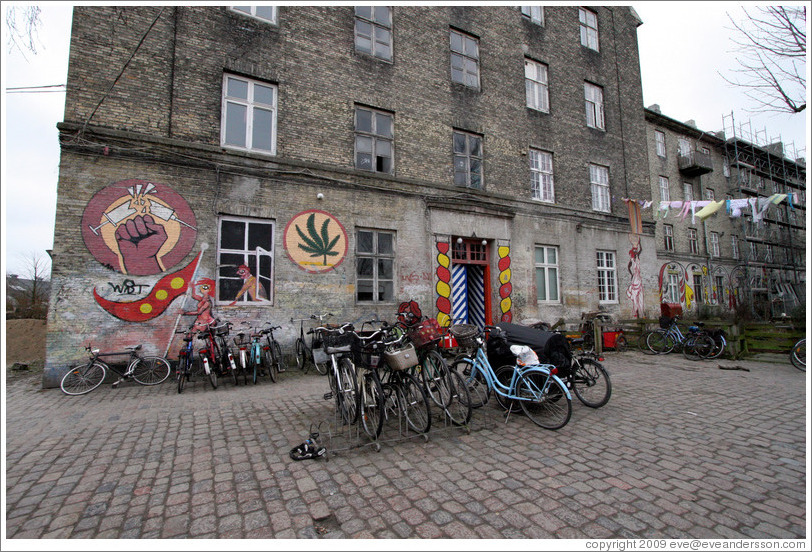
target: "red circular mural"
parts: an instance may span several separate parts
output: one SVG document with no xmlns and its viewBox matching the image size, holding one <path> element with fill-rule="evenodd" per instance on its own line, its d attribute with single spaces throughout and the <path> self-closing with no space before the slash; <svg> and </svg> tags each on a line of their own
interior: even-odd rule
<svg viewBox="0 0 812 552">
<path fill-rule="evenodd" d="M 181 196 L 165 185 L 145 180 L 131 179 L 117 182 L 98 191 L 88 203 L 83 213 L 81 230 L 84 243 L 93 256 L 102 264 L 121 273 L 136 275 L 147 275 L 158 274 L 169 270 L 183 260 L 195 244 L 197 229 L 195 216 L 188 204 Z"/>
</svg>

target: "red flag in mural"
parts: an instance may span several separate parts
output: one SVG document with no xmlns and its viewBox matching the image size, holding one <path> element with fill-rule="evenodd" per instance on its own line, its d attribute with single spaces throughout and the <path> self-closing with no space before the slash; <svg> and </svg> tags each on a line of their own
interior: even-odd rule
<svg viewBox="0 0 812 552">
<path fill-rule="evenodd" d="M 164 276 L 157 282 L 148 296 L 140 300 L 128 302 L 121 302 L 111 301 L 100 296 L 94 288 L 93 294 L 97 302 L 105 311 L 122 320 L 130 322 L 143 322 L 154 318 L 162 314 L 175 299 L 185 293 L 194 276 L 195 270 L 201 255 L 201 251 L 190 264 L 175 273 Z"/>
</svg>

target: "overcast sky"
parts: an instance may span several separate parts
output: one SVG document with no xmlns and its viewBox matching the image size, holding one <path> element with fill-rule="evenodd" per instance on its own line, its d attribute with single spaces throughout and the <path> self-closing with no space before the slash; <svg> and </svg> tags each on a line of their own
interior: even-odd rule
<svg viewBox="0 0 812 552">
<path fill-rule="evenodd" d="M 71 15 L 71 2 L 39 2 L 42 12 L 37 55 L 26 52 L 25 58 L 16 50 L 9 54 L 5 14 L 9 2 L 3 2 L 2 86 L 4 90 L 2 108 L 2 234 L 3 272 L 25 274 L 30 264 L 24 260 L 31 255 L 48 257 L 45 251 L 52 248 L 59 156 L 56 123 L 62 120 L 65 94 L 52 92 L 16 93 L 7 90 L 12 87 L 53 85 L 66 83 Z M 779 139 L 792 144 L 804 158 L 809 126 L 809 111 L 799 115 L 755 115 L 745 111 L 750 105 L 743 92 L 728 85 L 719 74 L 735 67 L 734 46 L 730 41 L 731 25 L 726 12 L 738 20 L 742 17 L 741 3 L 725 2 L 657 2 L 631 3 L 643 21 L 638 31 L 645 107 L 657 103 L 664 115 L 683 122 L 693 119 L 702 131 L 723 130 L 723 116 L 734 116 L 739 132 L 748 132 L 766 140 Z"/>
</svg>

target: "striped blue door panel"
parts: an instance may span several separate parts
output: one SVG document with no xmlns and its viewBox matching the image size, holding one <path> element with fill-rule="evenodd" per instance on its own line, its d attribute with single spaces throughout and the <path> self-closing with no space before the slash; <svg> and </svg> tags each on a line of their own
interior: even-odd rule
<svg viewBox="0 0 812 552">
<path fill-rule="evenodd" d="M 452 296 L 452 323 L 468 323 L 468 296 L 467 273 L 467 266 L 462 264 L 452 264 L 451 270 Z"/>
<path fill-rule="evenodd" d="M 468 265 L 468 300 L 469 322 L 481 328 L 485 327 L 485 297 L 484 274 L 484 267 L 480 265 Z"/>
</svg>

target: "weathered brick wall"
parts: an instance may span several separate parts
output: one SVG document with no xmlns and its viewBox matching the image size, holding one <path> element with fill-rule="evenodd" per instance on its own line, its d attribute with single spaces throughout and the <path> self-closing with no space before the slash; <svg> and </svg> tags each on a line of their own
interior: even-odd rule
<svg viewBox="0 0 812 552">
<path fill-rule="evenodd" d="M 598 8 L 602 52 L 594 53 L 580 46 L 577 7 L 546 7 L 544 28 L 523 20 L 518 7 L 394 7 L 394 62 L 387 63 L 354 52 L 353 7 L 281 7 L 276 27 L 218 7 L 85 7 L 75 8 L 57 207 L 46 384 L 55 385 L 66 364 L 82 356 L 81 346 L 90 340 L 112 348 L 143 342 L 150 352 L 163 353 L 175 327 L 185 327 L 192 320 L 179 314 L 194 307 L 193 299 L 173 301 L 162 315 L 145 322 L 126 322 L 104 311 L 93 297 L 94 290 L 117 301 L 143 298 L 162 276 L 189 264 L 205 247 L 197 277 L 216 277 L 217 222 L 220 215 L 253 217 L 274 222 L 274 305 L 258 307 L 216 307 L 215 314 L 236 323 L 282 324 L 278 337 L 288 349 L 299 328 L 288 320 L 315 312 L 333 311 L 337 321 L 359 320 L 374 314 L 391 320 L 401 300 L 417 299 L 426 315 L 435 316 L 437 254 L 435 235 L 479 236 L 491 245 L 492 320 L 501 319 L 496 245 L 510 239 L 512 319 L 573 317 L 597 307 L 596 249 L 616 251 L 618 303 L 607 307 L 611 313 L 628 316 L 628 220 L 622 197 L 648 197 L 647 154 L 634 17 L 623 7 Z M 195 244 L 183 260 L 160 276 L 135 277 L 99 263 L 81 237 L 82 215 L 93 195 L 113 183 L 138 178 L 170 187 L 187 202 L 197 221 Z M 225 71 L 277 84 L 279 90 L 277 156 L 232 152 L 219 147 L 222 80 Z M 297 213 L 310 209 L 326 210 L 346 227 L 349 253 L 343 263 L 330 272 L 311 274 L 297 267 L 286 255 L 282 238 L 285 226 Z M 355 237 L 358 227 L 396 232 L 396 300 L 376 305 L 355 302 Z M 353 169 L 355 105 L 359 104 L 395 113 L 395 174 L 387 177 Z M 451 135 L 454 128 L 484 135 L 484 193 L 453 187 Z M 480 92 L 450 83 L 449 27 L 472 34 L 480 39 Z M 560 252 L 561 306 L 536 305 L 534 245 L 556 245 Z M 556 205 L 530 201 L 529 146 L 554 152 Z M 551 113 L 542 115 L 524 107 L 524 56 L 549 64 Z M 592 212 L 588 163 L 610 166 L 612 214 Z M 606 132 L 586 128 L 582 85 L 586 79 L 604 87 Z M 647 308 L 656 309 L 656 263 L 651 232 L 643 235 L 643 272 Z M 155 23 L 112 91 L 110 87 L 151 24 Z M 125 294 L 127 279 L 141 294 Z M 109 89 L 84 132 L 80 130 Z"/>
</svg>

